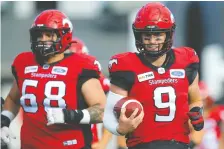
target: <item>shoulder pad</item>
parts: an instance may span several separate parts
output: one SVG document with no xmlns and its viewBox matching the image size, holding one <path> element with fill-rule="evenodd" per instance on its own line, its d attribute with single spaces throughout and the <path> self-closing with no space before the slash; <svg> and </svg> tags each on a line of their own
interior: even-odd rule
<svg viewBox="0 0 224 149">
<path fill-rule="evenodd" d="M 79 58 L 79 63 L 81 63 L 83 67 L 83 69 L 96 70 L 94 71 L 100 72 L 101 70 L 101 65 L 97 59 L 93 56 L 88 55 L 84 54 L 77 54 Z"/>
<path fill-rule="evenodd" d="M 19 54 L 15 57 L 13 62 L 12 65 L 12 66 L 16 67 L 15 66 L 20 64 L 28 60 L 26 59 L 29 58 L 29 59 L 33 57 L 33 53 L 31 52 L 23 52 Z"/>
<path fill-rule="evenodd" d="M 122 71 L 129 70 L 130 66 L 132 61 L 131 60 L 134 55 L 134 53 L 128 52 L 124 53 L 123 53 L 112 56 L 109 62 L 108 66 L 109 72 Z"/>
<path fill-rule="evenodd" d="M 188 47 L 184 47 L 186 51 L 188 58 L 191 64 L 192 63 L 199 63 L 199 59 L 197 54 L 195 50 L 192 48 Z"/>
<path fill-rule="evenodd" d="M 199 63 L 199 58 L 196 52 L 193 48 L 187 47 L 178 47 L 180 48 L 175 48 L 175 50 L 179 55 L 180 53 L 181 58 L 182 58 L 188 61 L 189 65 L 191 63 Z"/>
</svg>

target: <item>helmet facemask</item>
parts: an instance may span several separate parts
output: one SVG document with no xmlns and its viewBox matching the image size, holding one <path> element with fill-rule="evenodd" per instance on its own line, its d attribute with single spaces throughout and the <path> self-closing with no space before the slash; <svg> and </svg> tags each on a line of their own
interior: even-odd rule
<svg viewBox="0 0 224 149">
<path fill-rule="evenodd" d="M 32 52 L 34 53 L 38 62 L 43 63 L 47 61 L 48 59 L 56 54 L 60 53 L 60 50 L 62 46 L 61 41 L 62 38 L 65 33 L 69 31 L 63 30 L 61 30 L 48 28 L 41 27 L 43 28 L 35 27 L 30 29 L 30 39 Z M 38 37 L 39 39 L 45 31 L 46 32 L 51 35 L 52 39 L 48 41 L 38 41 Z M 53 39 L 54 32 L 57 36 L 57 38 L 58 39 L 54 40 Z"/>
<path fill-rule="evenodd" d="M 137 29 L 136 29 L 133 24 L 133 30 L 135 37 L 136 47 L 139 53 L 141 53 L 148 57 L 152 58 L 156 58 L 160 57 L 165 54 L 170 50 L 171 50 L 172 45 L 173 41 L 173 35 L 175 27 L 175 26 L 170 29 Z M 153 46 L 153 44 L 144 44 L 142 40 L 142 34 L 144 33 L 149 34 L 153 34 L 166 33 L 166 38 L 164 42 L 162 43 L 156 44 L 156 45 L 158 48 L 158 50 L 154 51 L 150 51 L 145 48 L 147 46 Z M 163 46 L 162 47 L 162 48 L 159 47 Z"/>
</svg>

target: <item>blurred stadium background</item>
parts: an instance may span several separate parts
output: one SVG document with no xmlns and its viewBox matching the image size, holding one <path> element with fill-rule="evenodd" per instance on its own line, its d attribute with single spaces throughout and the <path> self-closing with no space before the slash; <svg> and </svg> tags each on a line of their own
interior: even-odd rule
<svg viewBox="0 0 224 149">
<path fill-rule="evenodd" d="M 19 1 L 15 2 L 5 1 L 1 1 L 1 87 L 1 96 L 5 98 L 10 88 L 11 84 L 13 78 L 11 74 L 11 64 L 15 56 L 22 51 L 30 51 L 29 34 L 29 29 L 36 15 L 41 11 L 47 9 L 59 9 L 68 15 L 73 23 L 74 31 L 74 35 L 84 41 L 92 55 L 96 56 L 102 65 L 104 74 L 108 76 L 107 65 L 110 57 L 117 53 L 128 51 L 135 51 L 134 38 L 131 28 L 132 22 L 138 9 L 146 3 L 147 1 L 90 1 L 56 1 Z M 201 80 L 204 80 L 208 84 L 211 95 L 215 98 L 217 103 L 222 104 L 224 103 L 224 51 L 224 31 L 222 28 L 224 25 L 224 2 L 202 2 L 198 1 L 190 2 L 176 2 L 174 1 L 170 2 L 163 2 L 168 6 L 173 13 L 176 20 L 177 27 L 175 33 L 174 46 L 188 46 L 194 48 L 197 52 L 201 59 L 200 70 Z M 18 123 L 15 122 L 12 127 L 19 136 L 19 128 Z M 110 143 L 107 149 L 116 149 L 116 143 Z"/>
</svg>

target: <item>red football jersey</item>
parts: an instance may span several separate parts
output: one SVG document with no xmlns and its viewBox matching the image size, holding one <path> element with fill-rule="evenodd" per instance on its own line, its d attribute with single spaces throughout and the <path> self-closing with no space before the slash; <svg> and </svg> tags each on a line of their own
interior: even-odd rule
<svg viewBox="0 0 224 149">
<path fill-rule="evenodd" d="M 220 129 L 220 124 L 222 121 L 222 115 L 224 115 L 224 106 L 217 106 L 213 107 L 209 114 L 207 118 L 205 118 L 204 129 L 203 128 L 204 132 L 203 137 L 200 144 L 195 148 L 199 149 L 218 149 L 219 147 L 220 132 L 221 128 Z"/>
<path fill-rule="evenodd" d="M 93 137 L 92 143 L 98 142 L 99 140 L 98 132 L 97 125 L 98 124 L 92 124 L 91 127 L 91 129 Z"/>
<path fill-rule="evenodd" d="M 170 59 L 165 62 L 166 66 L 158 68 L 147 62 L 146 61 L 141 54 L 133 53 L 125 53 L 113 56 L 109 63 L 109 68 L 111 79 L 111 83 L 128 90 L 129 96 L 139 100 L 143 106 L 145 115 L 143 121 L 134 132 L 128 135 L 127 145 L 130 147 L 141 143 L 154 141 L 155 140 L 174 140 L 186 143 L 189 143 L 189 129 L 187 112 L 189 111 L 188 98 L 188 88 L 191 81 L 189 82 L 187 68 L 200 62 L 196 53 L 193 49 L 185 47 L 180 48 L 175 48 L 169 52 Z M 123 83 L 129 84 L 129 87 L 124 86 Z M 116 81 L 116 77 L 120 79 L 120 81 Z"/>
<path fill-rule="evenodd" d="M 216 134 L 219 139 L 220 136 L 220 132 L 221 134 L 220 130 L 220 126 L 219 125 L 222 120 L 222 115 L 224 115 L 224 106 L 220 106 L 222 105 L 218 106 L 215 106 L 210 113 L 208 119 L 212 119 L 215 120 L 216 123 L 215 128 Z M 206 119 L 205 122 L 205 128 L 207 128 L 206 125 Z"/>
<path fill-rule="evenodd" d="M 85 102 L 81 93 L 81 87 L 84 82 L 90 78 L 98 78 L 100 73 L 97 63 L 99 62 L 92 57 L 83 55 L 73 54 L 68 55 L 62 60 L 51 65 L 46 65 L 40 66 L 35 60 L 35 58 L 31 51 L 30 52 L 22 53 L 16 57 L 12 66 L 14 75 L 17 81 L 18 87 L 21 95 L 20 102 L 24 112 L 23 115 L 23 124 L 21 130 L 21 148 L 28 149 L 26 148 L 38 149 L 61 148 L 59 149 L 72 148 L 81 148 L 88 144 L 90 145 L 92 140 L 91 131 L 91 125 L 72 125 L 64 124 L 49 126 L 47 126 L 46 113 L 46 108 L 51 107 L 57 107 L 71 109 L 83 109 L 87 108 L 87 104 Z"/>
<path fill-rule="evenodd" d="M 108 78 L 106 78 L 101 72 L 99 80 L 104 91 L 106 94 L 109 90 L 110 86 L 110 82 Z"/>
</svg>

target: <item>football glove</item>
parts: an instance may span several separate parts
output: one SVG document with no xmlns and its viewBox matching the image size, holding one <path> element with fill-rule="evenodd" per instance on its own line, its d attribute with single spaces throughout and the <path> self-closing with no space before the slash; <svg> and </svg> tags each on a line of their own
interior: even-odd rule
<svg viewBox="0 0 224 149">
<path fill-rule="evenodd" d="M 194 107 L 187 113 L 191 121 L 192 126 L 193 124 L 194 130 L 199 131 L 202 129 L 203 129 L 204 125 L 203 112 L 203 108 L 198 107 Z"/>
<path fill-rule="evenodd" d="M 9 145 L 12 140 L 12 139 L 16 139 L 16 137 L 9 128 L 9 127 L 4 126 L 4 127 L 1 128 L 1 147 L 4 148 Z"/>
<path fill-rule="evenodd" d="M 47 125 L 60 124 L 61 124 L 65 123 L 64 116 L 64 114 L 62 108 L 49 108 L 46 110 L 47 114 L 47 121 L 48 121 Z"/>
</svg>

